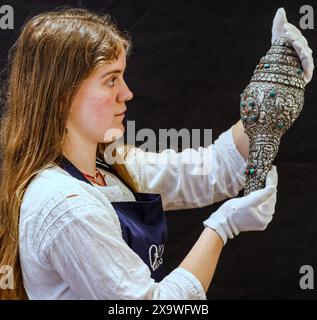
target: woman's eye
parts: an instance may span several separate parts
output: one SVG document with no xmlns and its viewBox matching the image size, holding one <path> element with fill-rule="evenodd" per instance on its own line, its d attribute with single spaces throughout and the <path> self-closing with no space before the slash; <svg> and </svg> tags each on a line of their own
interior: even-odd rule
<svg viewBox="0 0 317 320">
<path fill-rule="evenodd" d="M 114 77 L 112 78 L 107 82 L 110 86 L 114 86 L 115 85 L 115 81 L 117 78 L 118 77 Z"/>
</svg>

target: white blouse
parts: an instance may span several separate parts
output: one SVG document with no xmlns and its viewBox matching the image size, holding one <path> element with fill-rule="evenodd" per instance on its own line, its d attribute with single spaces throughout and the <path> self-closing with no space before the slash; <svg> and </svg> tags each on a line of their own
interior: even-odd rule
<svg viewBox="0 0 317 320">
<path fill-rule="evenodd" d="M 114 209 L 111 205 L 111 201 L 135 201 L 134 195 L 118 178 L 109 172 L 104 171 L 108 186 L 93 186 L 74 178 L 64 170 L 56 166 L 41 171 L 33 179 L 26 190 L 20 210 L 20 256 L 24 285 L 29 299 L 162 299 L 195 300 L 207 299 L 203 289 L 197 278 L 187 270 L 178 267 L 159 282 L 153 281 L 149 268 L 135 252 L 131 250 L 122 237 L 120 222 Z M 244 173 L 246 162 L 235 147 L 231 129 L 223 133 L 209 148 L 188 149 L 178 153 L 171 149 L 158 153 L 145 152 L 137 148 L 130 151 L 127 160 L 127 166 L 130 172 L 139 182 L 141 192 L 161 193 L 164 210 L 171 210 L 206 206 L 230 197 L 235 197 L 245 184 Z M 202 169 L 208 161 L 212 168 L 202 175 Z M 183 159 L 191 159 L 187 163 Z"/>
</svg>

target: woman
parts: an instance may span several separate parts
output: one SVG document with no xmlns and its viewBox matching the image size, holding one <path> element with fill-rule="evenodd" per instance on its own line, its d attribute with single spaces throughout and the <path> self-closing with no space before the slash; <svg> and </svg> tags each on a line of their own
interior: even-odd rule
<svg viewBox="0 0 317 320">
<path fill-rule="evenodd" d="M 94 14 L 81 9 L 66 9 L 38 15 L 26 23 L 10 54 L 10 74 L 8 84 L 7 108 L 2 127 L 2 169 L 0 210 L 1 224 L 1 244 L 0 265 L 14 266 L 14 290 L 0 290 L 0 299 L 204 299 L 223 246 L 227 240 L 242 231 L 265 229 L 272 218 L 276 201 L 277 175 L 275 167 L 269 172 L 265 188 L 247 196 L 227 201 L 204 222 L 205 229 L 182 263 L 168 275 L 164 274 L 162 256 L 167 235 L 163 210 L 179 209 L 205 206 L 236 195 L 243 187 L 245 162 L 248 152 L 248 141 L 240 122 L 221 135 L 214 145 L 197 150 L 189 149 L 179 154 L 169 149 L 157 155 L 134 148 L 119 148 L 107 153 L 107 147 L 122 135 L 124 128 L 122 122 L 127 103 L 133 96 L 123 78 L 130 42 L 115 26 L 108 17 Z M 204 175 L 194 175 L 206 157 L 212 164 L 211 173 Z M 196 160 L 186 164 L 176 164 L 186 157 Z M 117 162 L 110 165 L 109 156 L 116 156 Z M 177 161 L 163 162 L 167 158 Z"/>
</svg>

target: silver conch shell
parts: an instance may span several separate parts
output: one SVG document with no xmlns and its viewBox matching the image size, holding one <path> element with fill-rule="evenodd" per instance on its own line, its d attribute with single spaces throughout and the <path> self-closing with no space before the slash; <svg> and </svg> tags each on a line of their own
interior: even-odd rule
<svg viewBox="0 0 317 320">
<path fill-rule="evenodd" d="M 267 174 L 270 169 L 277 154 L 281 138 L 294 122 L 297 118 L 302 109 L 304 102 L 304 90 L 305 84 L 300 60 L 297 55 L 290 42 L 285 38 L 281 38 L 274 42 L 267 54 L 261 59 L 255 70 L 250 83 L 241 95 L 240 108 L 240 113 L 243 124 L 250 143 L 248 162 L 246 170 L 246 182 L 244 194 L 246 195 L 253 191 L 264 187 Z"/>
</svg>

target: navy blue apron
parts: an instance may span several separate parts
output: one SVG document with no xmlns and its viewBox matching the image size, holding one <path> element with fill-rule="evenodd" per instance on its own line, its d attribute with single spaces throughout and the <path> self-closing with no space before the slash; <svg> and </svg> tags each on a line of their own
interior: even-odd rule
<svg viewBox="0 0 317 320">
<path fill-rule="evenodd" d="M 137 201 L 110 202 L 118 216 L 121 226 L 123 239 L 134 252 L 138 254 L 143 261 L 147 264 L 151 272 L 151 277 L 158 282 L 162 280 L 165 275 L 162 256 L 164 251 L 164 246 L 167 240 L 167 228 L 165 216 L 162 206 L 162 202 L 160 194 L 144 193 L 133 193 Z M 62 156 L 59 166 L 75 178 L 92 185 L 88 179 L 66 158 Z M 113 173 L 112 168 L 103 162 L 97 160 L 96 165 L 101 168 Z"/>
</svg>

